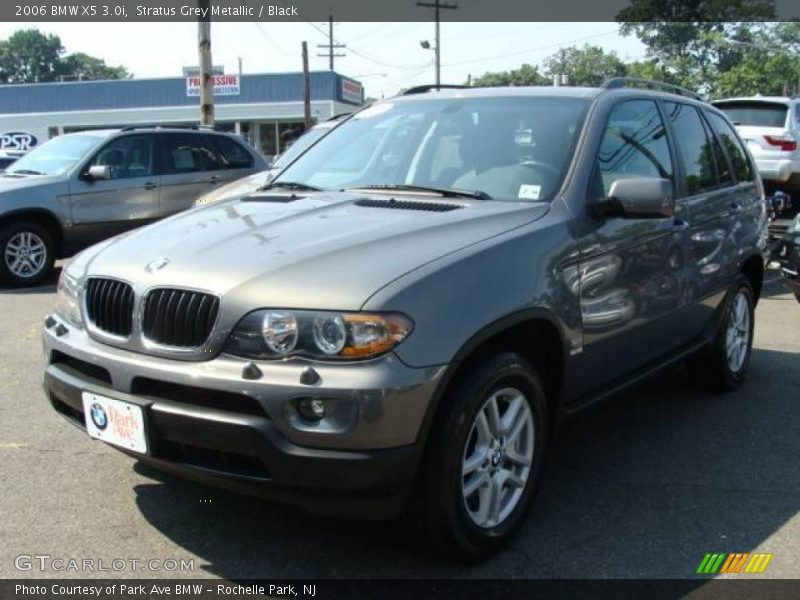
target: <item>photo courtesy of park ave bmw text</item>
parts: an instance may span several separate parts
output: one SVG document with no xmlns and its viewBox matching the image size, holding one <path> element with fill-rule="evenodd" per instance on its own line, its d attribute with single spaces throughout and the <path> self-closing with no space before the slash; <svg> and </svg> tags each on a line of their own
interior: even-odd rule
<svg viewBox="0 0 800 600">
<path fill-rule="evenodd" d="M 0 509 L 0 599 L 413 598 L 792 598 L 800 587 L 800 10 L 789 0 L 564 0 L 557 3 L 467 0 L 17 0 L 0 4 Z"/>
</svg>

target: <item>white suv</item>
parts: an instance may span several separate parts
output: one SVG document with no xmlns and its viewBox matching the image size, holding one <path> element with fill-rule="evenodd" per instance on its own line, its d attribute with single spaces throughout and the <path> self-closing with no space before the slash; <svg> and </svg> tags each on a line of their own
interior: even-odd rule
<svg viewBox="0 0 800 600">
<path fill-rule="evenodd" d="M 756 96 L 743 98 L 732 98 L 716 101 L 711 103 L 727 114 L 736 127 L 741 137 L 746 143 L 756 162 L 758 170 L 770 193 L 776 189 L 781 189 L 797 193 L 800 189 L 800 151 L 797 146 L 800 135 L 800 98 Z"/>
</svg>

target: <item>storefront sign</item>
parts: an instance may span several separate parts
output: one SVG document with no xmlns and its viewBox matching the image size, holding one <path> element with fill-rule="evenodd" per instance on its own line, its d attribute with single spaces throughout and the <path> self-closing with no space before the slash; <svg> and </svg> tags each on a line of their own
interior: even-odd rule
<svg viewBox="0 0 800 600">
<path fill-rule="evenodd" d="M 342 101 L 349 102 L 360 104 L 363 102 L 363 86 L 359 83 L 350 80 L 342 79 L 341 82 L 341 89 Z"/>
<path fill-rule="evenodd" d="M 239 75 L 213 75 L 213 90 L 214 96 L 240 95 L 240 79 Z M 186 93 L 188 97 L 196 97 L 200 95 L 201 79 L 199 76 L 190 76 L 186 78 Z"/>
<path fill-rule="evenodd" d="M 0 133 L 0 150 L 15 151 L 28 151 L 37 145 L 38 141 L 37 137 L 32 134 L 23 132 L 9 132 L 5 133 Z"/>
</svg>

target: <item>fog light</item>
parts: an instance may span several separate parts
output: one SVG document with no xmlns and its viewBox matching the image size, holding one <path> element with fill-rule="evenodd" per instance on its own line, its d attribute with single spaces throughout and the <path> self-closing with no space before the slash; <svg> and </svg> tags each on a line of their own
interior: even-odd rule
<svg viewBox="0 0 800 600">
<path fill-rule="evenodd" d="M 321 398 L 307 397 L 306 398 L 302 398 L 297 401 L 297 410 L 299 415 L 304 419 L 308 421 L 320 421 L 325 415 L 325 403 Z"/>
</svg>

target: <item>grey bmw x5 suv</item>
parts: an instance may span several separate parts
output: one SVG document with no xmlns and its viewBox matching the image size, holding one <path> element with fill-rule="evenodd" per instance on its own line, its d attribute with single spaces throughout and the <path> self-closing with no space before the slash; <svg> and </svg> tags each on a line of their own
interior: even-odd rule
<svg viewBox="0 0 800 600">
<path fill-rule="evenodd" d="M 404 514 L 444 552 L 470 560 L 493 551 L 517 529 L 531 503 L 551 430 L 560 417 L 599 401 L 667 365 L 684 360 L 696 382 L 721 391 L 737 387 L 746 375 L 753 336 L 753 312 L 762 286 L 766 225 L 762 188 L 751 159 L 729 121 L 718 110 L 678 90 L 641 89 L 631 81 L 615 80 L 600 88 L 417 89 L 357 112 L 283 170 L 269 189 L 204 206 L 95 246 L 75 257 L 61 275 L 55 311 L 46 319 L 44 388 L 53 408 L 88 434 L 158 468 L 199 481 L 300 505 L 317 513 L 383 518 Z"/>
<path fill-rule="evenodd" d="M 217 186 L 266 168 L 264 160 L 235 135 L 193 127 L 132 126 L 121 129 L 96 130 L 58 136 L 33 150 L 0 174 L 0 282 L 17 286 L 35 285 L 48 276 L 56 258 L 67 256 L 101 240 L 188 208 L 199 197 Z"/>
</svg>

